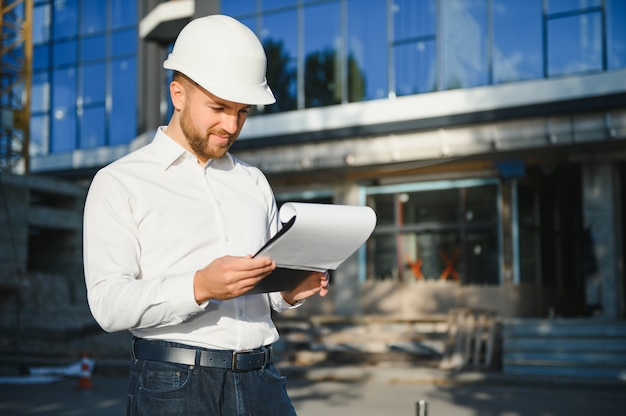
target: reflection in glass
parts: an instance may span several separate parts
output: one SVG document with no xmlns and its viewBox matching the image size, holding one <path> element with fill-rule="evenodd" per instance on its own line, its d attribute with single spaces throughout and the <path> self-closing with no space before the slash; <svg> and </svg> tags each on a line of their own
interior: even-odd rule
<svg viewBox="0 0 626 416">
<path fill-rule="evenodd" d="M 459 0 L 449 0 L 443 10 L 443 28 L 441 32 L 443 44 L 443 89 L 464 88 L 488 84 L 487 39 L 487 0 L 478 0 L 470 2 Z"/>
<path fill-rule="evenodd" d="M 304 8 L 304 28 L 305 62 L 304 67 L 305 79 L 304 83 L 305 107 L 317 107 L 342 103 L 342 75 L 341 58 L 343 51 L 341 42 L 340 19 L 340 3 L 323 3 L 309 6 Z"/>
<path fill-rule="evenodd" d="M 76 73 L 75 68 L 53 71 L 52 86 L 53 84 L 52 107 L 52 133 L 50 149 L 51 152 L 68 151 L 74 149 L 76 141 Z"/>
<path fill-rule="evenodd" d="M 607 18 L 607 63 L 609 69 L 620 68 L 626 67 L 626 0 L 607 0 L 607 10 L 606 14 Z"/>
<path fill-rule="evenodd" d="M 395 82 L 396 95 L 400 96 L 435 91 L 437 87 L 436 64 L 436 44 L 434 39 L 430 40 L 423 40 L 413 43 L 403 44 L 396 46 L 394 50 Z"/>
<path fill-rule="evenodd" d="M 31 112 L 35 113 L 47 111 L 49 109 L 50 101 L 50 83 L 48 77 L 48 72 L 43 72 L 45 73 L 33 74 L 31 88 Z"/>
<path fill-rule="evenodd" d="M 437 5 L 435 0 L 396 0 L 393 7 L 394 41 L 399 41 L 428 36 L 434 36 L 436 32 L 436 7 Z"/>
<path fill-rule="evenodd" d="M 602 27 L 601 14 L 600 12 L 548 20 L 547 38 L 548 50 L 548 76 L 576 73 L 593 70 L 599 70 L 603 69 L 602 58 Z"/>
<path fill-rule="evenodd" d="M 243 14 L 248 14 L 256 12 L 256 6 L 257 0 L 222 0 L 220 5 L 221 7 L 221 13 L 227 15 L 236 17 Z"/>
<path fill-rule="evenodd" d="M 91 34 L 104 31 L 106 29 L 107 1 L 81 1 L 81 17 L 80 21 L 81 29 L 81 34 Z"/>
<path fill-rule="evenodd" d="M 131 26 L 136 26 L 138 21 L 137 10 L 137 2 L 125 0 L 109 0 L 111 4 L 111 28 L 114 29 Z"/>
<path fill-rule="evenodd" d="M 87 148 L 92 148 L 105 145 L 105 140 L 104 140 L 106 128 L 105 125 L 105 110 L 104 106 L 100 106 L 96 107 L 83 109 L 80 119 L 80 132 L 79 147 L 84 149 Z"/>
<path fill-rule="evenodd" d="M 284 111 L 297 109 L 297 21 L 295 9 L 286 12 L 270 13 L 264 16 L 262 24 L 261 37 L 268 59 L 267 77 L 268 83 L 276 98 L 276 103 L 264 108 L 263 113 L 272 113 Z"/>
<path fill-rule="evenodd" d="M 500 284 L 499 266 L 498 209 L 498 189 L 496 185 L 480 185 L 463 188 L 449 188 L 408 192 L 370 195 L 367 200 L 369 206 L 376 210 L 378 220 L 376 229 L 368 247 L 369 274 L 377 279 L 395 279 L 405 281 L 432 279 L 459 281 L 466 283 Z"/>
<path fill-rule="evenodd" d="M 44 114 L 45 115 L 33 115 L 30 120 L 30 135 L 29 152 L 31 156 L 45 155 L 49 152 L 47 148 L 49 141 L 49 116 Z"/>
<path fill-rule="evenodd" d="M 542 0 L 494 0 L 493 7 L 494 24 L 493 31 L 493 83 L 499 83 L 541 78 L 543 74 L 542 39 L 542 21 L 541 6 Z"/>
<path fill-rule="evenodd" d="M 60 0 L 52 2 L 54 8 L 53 21 L 53 33 L 54 39 L 59 39 L 61 38 L 75 36 L 77 32 L 78 17 L 77 12 L 77 0 Z"/>
<path fill-rule="evenodd" d="M 387 72 L 386 35 L 386 3 L 378 0 L 348 0 L 348 26 L 347 30 L 348 64 L 348 93 L 350 102 L 373 99 L 387 98 L 388 94 Z"/>
<path fill-rule="evenodd" d="M 58 42 L 53 44 L 53 65 L 56 66 L 75 64 L 77 60 L 77 42 L 73 40 L 68 42 Z"/>
<path fill-rule="evenodd" d="M 547 10 L 548 14 L 560 13 L 564 12 L 573 11 L 584 9 L 592 7 L 597 7 L 602 5 L 602 0 L 547 0 Z"/>
<path fill-rule="evenodd" d="M 116 32 L 111 35 L 111 56 L 116 56 L 128 54 L 134 54 L 136 50 L 137 46 L 137 30 L 133 28 L 134 29 L 118 32 Z"/>
<path fill-rule="evenodd" d="M 43 45 L 33 47 L 33 70 L 46 69 L 50 66 L 50 56 L 49 52 L 50 48 L 47 43 Z"/>
<path fill-rule="evenodd" d="M 437 80 L 436 9 L 436 2 L 432 0 L 423 0 L 417 1 L 403 0 L 394 3 L 393 15 L 394 45 L 395 95 L 400 96 L 433 91 L 437 89 Z"/>
<path fill-rule="evenodd" d="M 296 0 L 263 0 L 262 2 L 262 6 L 263 10 L 270 10 L 285 7 L 294 6 L 296 5 L 298 1 Z"/>
<path fill-rule="evenodd" d="M 115 60 L 111 62 L 111 90 L 110 137 L 109 144 L 112 145 L 129 143 L 136 135 L 136 93 L 134 88 L 128 88 L 128 85 L 136 85 L 136 59 L 131 59 Z"/>
<path fill-rule="evenodd" d="M 106 56 L 106 39 L 105 35 L 83 38 L 80 42 L 80 52 L 81 62 L 104 59 Z"/>
<path fill-rule="evenodd" d="M 99 64 L 86 65 L 81 68 L 81 93 L 80 97 L 83 105 L 90 105 L 96 103 L 102 103 L 105 101 L 106 87 L 105 77 L 106 73 L 106 68 L 104 63 L 97 63 Z"/>
<path fill-rule="evenodd" d="M 49 4 L 41 4 L 33 7 L 33 16 L 32 39 L 33 43 L 36 44 L 50 41 L 50 6 Z"/>
</svg>

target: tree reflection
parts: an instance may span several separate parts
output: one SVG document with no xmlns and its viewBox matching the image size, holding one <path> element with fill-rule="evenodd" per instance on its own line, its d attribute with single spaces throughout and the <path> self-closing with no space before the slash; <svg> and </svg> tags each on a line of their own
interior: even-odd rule
<svg viewBox="0 0 626 416">
<path fill-rule="evenodd" d="M 343 101 L 341 67 L 337 51 L 331 47 L 320 51 L 313 52 L 306 56 L 304 66 L 304 108 L 318 107 L 339 104 Z M 277 100 L 275 104 L 262 108 L 262 113 L 267 114 L 293 110 L 297 108 L 297 74 L 296 67 L 282 40 L 266 39 L 264 45 L 268 60 L 267 79 Z M 352 102 L 365 100 L 366 82 L 364 74 L 355 58 L 351 54 L 347 57 L 348 75 L 347 101 Z"/>
</svg>

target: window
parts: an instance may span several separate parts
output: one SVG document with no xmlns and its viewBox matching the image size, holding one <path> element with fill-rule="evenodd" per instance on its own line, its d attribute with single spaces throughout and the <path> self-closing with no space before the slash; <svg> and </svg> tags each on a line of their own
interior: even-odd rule
<svg viewBox="0 0 626 416">
<path fill-rule="evenodd" d="M 469 2 L 460 0 L 449 0 L 442 11 L 442 27 L 440 31 L 442 38 L 442 68 L 443 84 L 441 89 L 448 89 L 465 88 L 488 84 L 488 55 L 487 0 L 478 0 Z"/>
<path fill-rule="evenodd" d="M 276 102 L 264 109 L 264 113 L 272 113 L 293 110 L 297 108 L 297 16 L 295 8 L 290 10 L 264 14 L 262 22 L 261 39 L 268 58 L 268 66 L 267 75 L 268 83 L 276 98 Z"/>
<path fill-rule="evenodd" d="M 341 35 L 340 2 L 314 4 L 304 8 L 304 104 L 306 108 L 324 106 L 341 103 L 344 78 L 342 74 L 342 61 L 343 47 Z"/>
<path fill-rule="evenodd" d="M 386 16 L 386 2 L 378 0 L 348 0 L 347 49 L 348 102 L 352 102 L 373 99 L 387 98 L 388 94 L 387 54 L 386 33 L 387 29 Z"/>
<path fill-rule="evenodd" d="M 578 15 L 549 18 L 548 23 L 547 39 L 548 47 L 548 76 L 576 73 L 594 70 L 599 70 L 603 68 L 602 26 L 601 13 L 595 12 Z"/>
<path fill-rule="evenodd" d="M 69 151 L 75 149 L 76 127 L 76 72 L 74 68 L 62 69 L 53 72 L 52 81 L 52 142 L 50 148 L 50 152 L 56 152 Z"/>
<path fill-rule="evenodd" d="M 127 87 L 136 84 L 136 59 L 132 58 L 116 60 L 111 62 L 111 94 L 110 137 L 110 144 L 112 145 L 128 143 L 131 139 L 135 137 L 136 127 L 136 117 L 135 90 Z"/>
<path fill-rule="evenodd" d="M 78 9 L 77 0 L 56 0 L 51 2 L 53 9 L 52 22 L 53 20 L 52 34 L 54 39 L 61 39 L 75 36 L 77 34 L 78 20 Z"/>
<path fill-rule="evenodd" d="M 607 9 L 606 13 L 607 17 L 607 48 L 608 68 L 610 69 L 626 67 L 626 0 L 607 0 Z"/>
<path fill-rule="evenodd" d="M 543 73 L 542 36 L 542 19 L 541 6 L 542 0 L 494 0 L 493 7 L 493 19 L 494 23 L 493 32 L 493 83 L 499 83 L 541 78 Z"/>
<path fill-rule="evenodd" d="M 577 73 L 595 70 L 601 70 L 605 68 L 604 59 L 602 4 L 601 0 L 593 0 L 577 2 L 566 2 L 562 0 L 553 0 L 548 2 L 546 21 L 547 31 L 546 35 L 547 49 L 547 68 L 546 75 L 551 76 Z"/>
<path fill-rule="evenodd" d="M 417 1 L 403 0 L 395 2 L 393 14 L 394 47 L 395 95 L 400 96 L 435 91 L 438 83 L 437 72 L 436 18 L 436 0 L 421 0 Z"/>
<path fill-rule="evenodd" d="M 77 149 L 129 143 L 136 135 L 135 97 L 136 91 L 135 59 L 137 48 L 137 3 L 123 0 L 91 1 L 65 0 L 41 0 L 34 3 L 33 17 L 34 21 L 33 32 L 34 51 L 33 66 L 33 96 L 31 106 L 33 128 L 43 128 L 47 131 L 32 131 L 33 140 L 36 144 L 37 152 L 69 152 Z M 107 106 L 107 96 L 112 100 Z"/>
<path fill-rule="evenodd" d="M 443 279 L 466 283 L 499 284 L 500 280 L 498 253 L 499 243 L 497 200 L 499 196 L 497 183 L 487 180 L 468 183 L 426 183 L 404 186 L 408 189 L 395 192 L 391 189 L 371 189 L 367 204 L 376 210 L 378 220 L 376 229 L 368 242 L 368 269 L 374 278 L 406 281 Z"/>
</svg>

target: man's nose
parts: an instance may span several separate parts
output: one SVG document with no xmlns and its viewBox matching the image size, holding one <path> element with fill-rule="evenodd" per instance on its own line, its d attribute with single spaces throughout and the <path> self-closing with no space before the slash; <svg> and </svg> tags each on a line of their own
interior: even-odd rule
<svg viewBox="0 0 626 416">
<path fill-rule="evenodd" d="M 236 134 L 238 127 L 238 114 L 232 114 L 224 113 L 222 117 L 221 123 L 220 123 L 223 130 L 232 135 Z"/>
</svg>

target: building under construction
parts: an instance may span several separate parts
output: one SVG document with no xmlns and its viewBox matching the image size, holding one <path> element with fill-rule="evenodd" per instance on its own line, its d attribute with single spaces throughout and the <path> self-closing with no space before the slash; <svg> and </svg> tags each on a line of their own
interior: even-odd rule
<svg viewBox="0 0 626 416">
<path fill-rule="evenodd" d="M 293 313 L 293 317 L 322 316 L 358 319 L 373 317 L 406 322 L 441 320 L 458 308 L 489 310 L 504 320 L 558 318 L 621 324 L 625 316 L 624 263 L 626 231 L 622 204 L 626 186 L 626 0 L 570 2 L 482 0 L 477 2 L 424 0 L 200 1 L 36 1 L 32 11 L 32 70 L 30 87 L 27 123 L 3 90 L 3 165 L 6 172 L 27 173 L 35 181 L 53 178 L 77 187 L 71 191 L 71 232 L 60 218 L 47 227 L 25 218 L 19 242 L 11 232 L 1 232 L 3 246 L 19 253 L 17 271 L 64 274 L 77 307 L 85 307 L 80 292 L 79 226 L 74 223 L 85 187 L 98 169 L 150 141 L 157 127 L 166 123 L 171 110 L 167 90 L 170 75 L 161 66 L 179 30 L 192 18 L 213 13 L 231 14 L 249 26 L 262 40 L 268 56 L 268 81 L 279 101 L 275 105 L 255 108 L 232 153 L 266 173 L 279 201 L 303 201 L 372 206 L 378 215 L 377 227 L 365 246 L 334 272 L 332 297 L 308 302 Z M 43 192 L 36 185 L 25 205 L 33 207 L 54 193 L 54 186 Z M 15 224 L 15 202 L 3 197 L 6 224 Z M 2 86 L 9 85 L 11 62 L 6 60 L 3 46 Z M 61 268 L 46 268 L 50 252 Z M 4 175 L 3 186 L 23 180 Z M 22 137 L 14 132 L 16 127 L 30 132 Z M 5 272 L 0 281 L 14 281 Z M 602 374 L 617 374 L 604 366 Z"/>
</svg>

